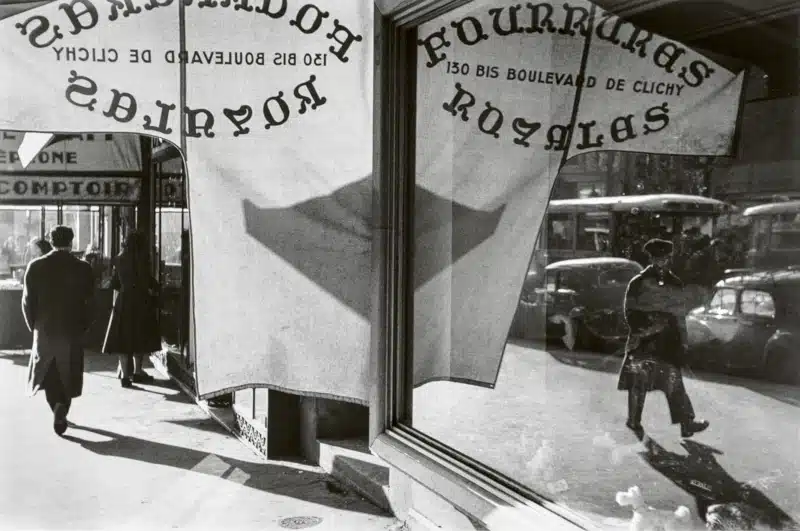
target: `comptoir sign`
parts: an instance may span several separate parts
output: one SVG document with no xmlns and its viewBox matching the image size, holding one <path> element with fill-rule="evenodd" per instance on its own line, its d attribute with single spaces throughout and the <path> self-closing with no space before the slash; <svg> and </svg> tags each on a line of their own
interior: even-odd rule
<svg viewBox="0 0 800 531">
<path fill-rule="evenodd" d="M 138 178 L 104 178 L 100 177 L 82 178 L 32 177 L 6 177 L 0 176 L 0 203 L 11 203 L 25 201 L 34 201 L 38 203 L 59 202 L 73 202 L 104 204 L 125 204 L 138 202 L 140 192 L 140 182 Z"/>
</svg>

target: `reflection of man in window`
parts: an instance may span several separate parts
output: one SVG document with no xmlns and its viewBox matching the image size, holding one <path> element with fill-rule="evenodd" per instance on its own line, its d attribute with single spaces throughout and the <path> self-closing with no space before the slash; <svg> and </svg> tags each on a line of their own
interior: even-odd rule
<svg viewBox="0 0 800 531">
<path fill-rule="evenodd" d="M 696 421 L 692 404 L 683 384 L 681 369 L 684 362 L 687 339 L 684 317 L 686 313 L 685 296 L 682 282 L 670 269 L 670 260 L 673 248 L 672 242 L 655 238 L 646 243 L 644 250 L 649 256 L 651 264 L 631 280 L 626 291 L 624 305 L 625 317 L 630 330 L 625 349 L 625 356 L 619 377 L 618 389 L 628 391 L 628 418 L 626 425 L 641 438 L 644 433 L 641 422 L 645 399 L 648 392 L 661 389 L 666 395 L 673 424 L 680 424 L 682 437 L 688 437 L 707 428 L 709 423 L 705 421 Z"/>
</svg>

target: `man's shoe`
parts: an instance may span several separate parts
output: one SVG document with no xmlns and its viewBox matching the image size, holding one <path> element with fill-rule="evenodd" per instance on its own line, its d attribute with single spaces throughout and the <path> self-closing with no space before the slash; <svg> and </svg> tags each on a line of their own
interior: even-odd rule
<svg viewBox="0 0 800 531">
<path fill-rule="evenodd" d="M 131 380 L 130 378 L 122 377 L 120 381 L 121 387 L 126 388 L 131 388 L 132 386 Z"/>
<path fill-rule="evenodd" d="M 143 373 L 136 373 L 132 375 L 132 381 L 136 383 L 148 383 L 152 382 L 156 379 L 144 371 Z"/>
<path fill-rule="evenodd" d="M 633 423 L 629 421 L 626 422 L 626 426 L 633 431 L 640 441 L 644 436 L 644 429 L 640 423 Z"/>
<path fill-rule="evenodd" d="M 53 428 L 56 434 L 60 436 L 64 434 L 68 426 L 66 418 L 66 408 L 64 404 L 58 403 L 54 408 L 53 416 L 54 414 Z"/>
<path fill-rule="evenodd" d="M 684 439 L 690 437 L 696 433 L 701 432 L 705 430 L 709 427 L 709 422 L 704 420 L 700 421 L 691 420 L 693 421 L 681 424 L 681 435 Z"/>
</svg>

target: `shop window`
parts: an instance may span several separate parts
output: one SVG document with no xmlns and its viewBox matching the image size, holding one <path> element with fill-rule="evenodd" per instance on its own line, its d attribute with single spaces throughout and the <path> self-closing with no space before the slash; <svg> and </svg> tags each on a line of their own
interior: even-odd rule
<svg viewBox="0 0 800 531">
<path fill-rule="evenodd" d="M 10 286 L 19 285 L 27 263 L 38 255 L 37 250 L 33 248 L 32 243 L 37 239 L 42 237 L 42 207 L 4 206 L 0 210 L 0 240 L 3 244 L 0 248 L 0 278 L 6 279 Z"/>
<path fill-rule="evenodd" d="M 189 230 L 189 217 L 187 209 L 171 208 L 162 208 L 157 210 L 156 221 L 156 232 L 158 240 L 158 246 L 160 253 L 162 262 L 168 266 L 180 266 L 182 259 L 182 253 L 183 247 L 182 236 L 183 232 Z"/>
<path fill-rule="evenodd" d="M 753 392 L 758 386 L 726 380 L 727 375 L 701 380 L 686 373 L 686 386 L 699 416 L 713 415 L 710 430 L 689 440 L 671 421 L 662 399 L 648 398 L 645 413 L 646 439 L 626 427 L 627 395 L 618 391 L 620 367 L 629 330 L 624 309 L 626 286 L 641 267 L 650 262 L 643 245 L 652 237 L 676 241 L 684 253 L 681 273 L 705 271 L 656 302 L 666 309 L 648 310 L 645 331 L 673 325 L 677 333 L 666 343 L 675 355 L 682 347 L 682 316 L 674 314 L 705 302 L 714 352 L 708 355 L 720 360 L 744 343 L 761 354 L 767 338 L 744 337 L 735 319 L 718 318 L 736 315 L 739 287 L 713 290 L 723 271 L 704 253 L 715 234 L 716 217 L 697 209 L 610 207 L 604 212 L 541 215 L 573 183 L 602 182 L 594 176 L 557 175 L 560 167 L 575 172 L 603 169 L 609 190 L 623 188 L 624 195 L 667 192 L 672 178 L 685 190 L 697 190 L 698 173 L 684 170 L 670 157 L 645 155 L 643 165 L 625 164 L 630 145 L 605 150 L 604 164 L 595 156 L 576 161 L 554 148 L 552 124 L 571 124 L 570 106 L 555 98 L 531 104 L 527 95 L 541 85 L 556 85 L 557 74 L 579 71 L 582 54 L 571 35 L 573 28 L 476 38 L 477 23 L 503 32 L 507 15 L 514 6 L 529 24 L 543 23 L 546 8 L 536 15 L 534 5 L 516 6 L 478 0 L 425 20 L 410 40 L 417 47 L 412 87 L 392 86 L 387 101 L 407 90 L 412 94 L 391 117 L 402 124 L 394 129 L 396 150 L 384 155 L 399 198 L 392 204 L 405 232 L 392 249 L 407 250 L 412 262 L 398 276 L 400 288 L 390 294 L 400 302 L 389 340 L 401 339 L 390 379 L 393 421 L 398 433 L 414 435 L 464 468 L 509 487 L 529 500 L 548 502 L 547 508 L 583 516 L 601 528 L 623 528 L 630 523 L 631 511 L 617 503 L 616 494 L 638 485 L 648 504 L 672 513 L 678 506 L 691 506 L 695 518 L 706 519 L 708 506 L 739 501 L 758 504 L 758 512 L 786 521 L 782 506 L 796 506 L 796 463 L 770 432 L 796 433 L 800 425 L 784 426 L 796 406 L 776 406 L 772 392 Z M 576 297 L 551 292 L 553 303 L 523 313 L 518 305 L 524 277 L 544 249 L 554 265 L 557 250 L 608 254 L 574 260 L 575 272 L 546 274 L 545 290 L 572 289 Z M 687 123 L 706 113 L 705 101 L 686 102 L 676 93 L 652 101 L 683 109 L 680 120 Z M 775 313 L 766 296 L 752 292 L 742 298 L 742 312 L 764 317 Z M 494 329 L 510 330 L 512 319 L 523 319 L 533 338 L 495 337 Z M 744 487 L 778 469 L 792 471 L 776 479 L 777 489 Z M 768 453 L 773 464 L 738 465 L 736 460 L 751 457 L 753 446 Z M 702 140 L 682 139 L 674 151 L 689 155 L 705 150 Z M 679 239 L 686 232 L 704 237 L 702 246 L 686 246 Z M 741 418 L 749 414 L 765 434 L 742 429 Z M 555 34 L 556 45 L 538 50 L 536 40 L 548 35 Z M 651 71 L 651 63 L 628 81 L 642 85 Z M 716 116 L 698 129 L 715 136 Z M 617 102 L 620 118 L 629 114 L 625 104 Z M 599 88 L 595 97 L 605 103 L 608 94 Z M 532 156 L 533 152 L 550 154 L 549 162 Z M 551 3 L 553 13 L 569 4 Z M 600 326 L 586 327 L 589 316 Z M 618 137 L 621 128 L 603 134 Z M 442 31 L 447 37 L 426 39 Z M 402 253 L 389 256 L 402 263 Z"/>
<path fill-rule="evenodd" d="M 170 351 L 188 355 L 184 348 L 189 338 L 188 328 L 189 310 L 189 234 L 190 226 L 188 210 L 184 208 L 161 207 L 156 210 L 156 246 L 160 258 L 158 262 L 161 293 L 160 327 L 163 342 Z"/>
</svg>

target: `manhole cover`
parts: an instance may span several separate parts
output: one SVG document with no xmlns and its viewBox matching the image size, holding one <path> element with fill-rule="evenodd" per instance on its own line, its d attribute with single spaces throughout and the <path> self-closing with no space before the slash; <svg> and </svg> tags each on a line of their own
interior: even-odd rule
<svg viewBox="0 0 800 531">
<path fill-rule="evenodd" d="M 295 517 L 290 517 L 279 520 L 280 527 L 288 529 L 306 529 L 317 525 L 322 522 L 322 518 L 311 516 L 299 516 Z"/>
</svg>

